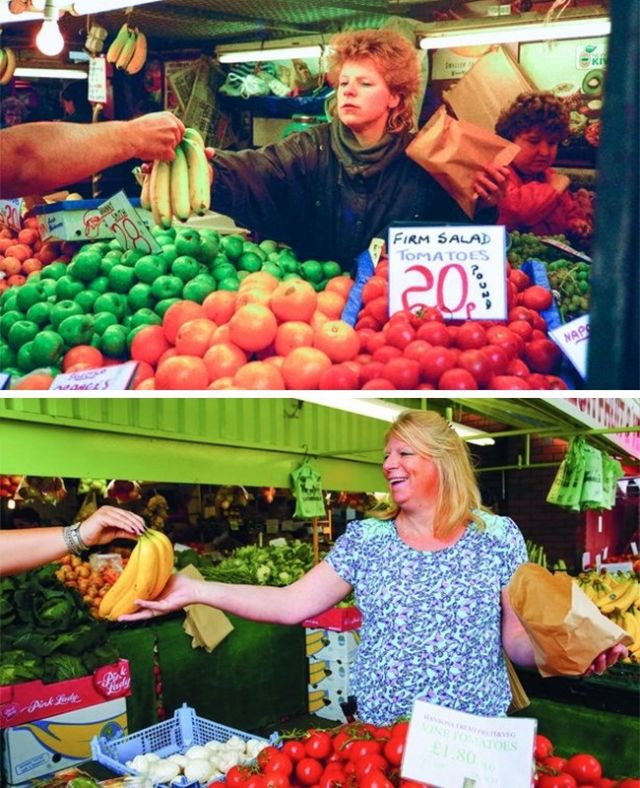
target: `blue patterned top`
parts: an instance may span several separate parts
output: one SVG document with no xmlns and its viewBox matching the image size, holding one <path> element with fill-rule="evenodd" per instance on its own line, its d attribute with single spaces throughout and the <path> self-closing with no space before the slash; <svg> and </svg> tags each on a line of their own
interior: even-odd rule
<svg viewBox="0 0 640 788">
<path fill-rule="evenodd" d="M 511 519 L 479 511 L 486 528 L 480 529 L 471 522 L 457 543 L 439 551 L 419 550 L 406 545 L 397 534 L 395 522 L 371 518 L 350 523 L 325 560 L 354 589 L 357 603 L 363 614 L 360 645 L 351 671 L 351 685 L 361 719 L 381 726 L 411 712 L 413 700 L 419 695 L 431 703 L 484 716 L 504 716 L 512 698 L 501 646 L 501 593 L 517 567 L 528 559 L 522 534 Z"/>
</svg>

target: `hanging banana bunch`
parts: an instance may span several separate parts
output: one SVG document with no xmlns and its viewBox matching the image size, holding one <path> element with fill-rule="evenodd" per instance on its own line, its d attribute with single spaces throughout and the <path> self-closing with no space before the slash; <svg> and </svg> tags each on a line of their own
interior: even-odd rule
<svg viewBox="0 0 640 788">
<path fill-rule="evenodd" d="M 202 217 L 210 208 L 210 192 L 209 165 L 205 154 L 203 138 L 196 129 L 186 128 L 182 142 L 176 147 L 176 158 L 171 162 L 157 160 L 153 162 L 151 173 L 144 178 L 140 197 L 141 207 L 151 210 L 154 223 L 165 228 L 170 228 L 174 217 L 184 223 L 193 213 Z"/>
<path fill-rule="evenodd" d="M 4 86 L 8 84 L 12 78 L 16 69 L 17 61 L 15 53 L 13 49 L 5 47 L 0 49 L 0 85 Z"/>
<path fill-rule="evenodd" d="M 131 75 L 138 73 L 145 64 L 147 56 L 147 38 L 137 27 L 131 27 L 128 23 L 124 23 L 107 51 L 106 58 L 107 62 L 113 63 L 117 69 L 122 70 Z"/>
</svg>

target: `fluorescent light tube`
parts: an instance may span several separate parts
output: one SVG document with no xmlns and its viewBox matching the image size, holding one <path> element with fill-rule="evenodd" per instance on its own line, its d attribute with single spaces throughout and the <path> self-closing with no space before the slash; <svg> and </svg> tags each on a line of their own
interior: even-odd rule
<svg viewBox="0 0 640 788">
<path fill-rule="evenodd" d="M 421 39 L 420 48 L 424 50 L 507 43 L 552 40 L 606 36 L 610 34 L 611 22 L 607 17 L 598 19 L 560 20 L 548 23 L 540 22 L 471 28 L 467 29 L 448 30 L 442 24 L 439 30 L 435 30 Z"/>
<path fill-rule="evenodd" d="M 219 63 L 235 63 L 258 62 L 296 58 L 308 59 L 319 58 L 323 55 L 323 47 L 318 45 L 294 47 L 264 48 L 245 50 L 221 51 L 217 50 L 218 56 Z"/>
<path fill-rule="evenodd" d="M 57 68 L 48 68 L 26 67 L 18 66 L 13 74 L 17 77 L 32 78 L 47 78 L 70 79 L 88 79 L 87 72 L 75 69 Z"/>
<path fill-rule="evenodd" d="M 76 14 L 93 14 L 100 13 L 122 8 L 154 2 L 159 2 L 159 0 L 75 0 L 72 5 L 73 9 Z"/>
<path fill-rule="evenodd" d="M 407 408 L 394 403 L 389 403 L 379 399 L 369 398 L 337 398 L 333 395 L 313 394 L 309 395 L 305 394 L 297 399 L 332 408 L 392 423 Z M 477 445 L 494 445 L 495 441 L 489 433 L 454 422 L 450 422 L 451 426 L 461 438 L 467 442 Z"/>
</svg>

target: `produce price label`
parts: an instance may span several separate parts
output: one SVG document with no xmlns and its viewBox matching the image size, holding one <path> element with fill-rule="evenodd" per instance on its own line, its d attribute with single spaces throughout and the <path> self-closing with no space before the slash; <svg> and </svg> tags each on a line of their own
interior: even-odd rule
<svg viewBox="0 0 640 788">
<path fill-rule="evenodd" d="M 22 198 L 14 198 L 16 199 L 0 200 L 0 227 L 9 229 L 18 232 L 22 229 L 21 224 L 21 217 L 23 201 Z"/>
<path fill-rule="evenodd" d="M 401 773 L 403 778 L 449 788 L 530 788 L 533 774 L 533 754 L 537 723 L 535 719 L 492 718 L 473 715 L 434 705 L 417 698 L 414 705 L 408 731 Z"/>
<path fill-rule="evenodd" d="M 106 59 L 103 57 L 91 57 L 89 61 L 88 84 L 88 101 L 92 103 L 107 104 L 107 90 Z"/>
<path fill-rule="evenodd" d="M 587 354 L 588 343 L 590 331 L 589 315 L 583 315 L 555 329 L 549 330 L 549 336 L 560 348 L 570 361 L 582 378 L 586 380 Z"/>
<path fill-rule="evenodd" d="M 507 319 L 507 305 L 505 265 L 505 252 L 506 234 L 503 226 L 408 226 L 393 225 L 389 231 L 389 315 L 401 310 L 416 311 L 423 307 L 438 307 L 446 320 L 468 320 Z"/>
<path fill-rule="evenodd" d="M 147 254 L 161 252 L 161 247 L 151 234 L 144 222 L 128 199 L 124 191 L 119 191 L 105 202 L 98 206 L 97 210 L 106 226 L 113 232 L 114 236 L 122 245 L 125 250 L 137 249 Z"/>
<path fill-rule="evenodd" d="M 112 366 L 85 370 L 57 375 L 49 390 L 105 391 L 127 390 L 129 386 L 137 368 L 137 362 L 132 361 Z"/>
</svg>

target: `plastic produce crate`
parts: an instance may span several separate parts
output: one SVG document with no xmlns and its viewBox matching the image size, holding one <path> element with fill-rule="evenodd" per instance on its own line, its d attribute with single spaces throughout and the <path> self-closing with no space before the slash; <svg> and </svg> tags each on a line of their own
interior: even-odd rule
<svg viewBox="0 0 640 788">
<path fill-rule="evenodd" d="M 93 759 L 104 765 L 117 774 L 137 776 L 137 772 L 126 766 L 126 762 L 131 760 L 137 755 L 155 753 L 162 759 L 174 754 L 184 754 L 192 745 L 202 745 L 211 741 L 225 742 L 233 735 L 240 737 L 245 742 L 252 738 L 261 741 L 270 741 L 265 739 L 197 716 L 194 709 L 184 704 L 170 719 L 124 737 L 110 740 L 99 736 L 92 738 L 91 747 Z M 188 783 L 182 775 L 183 782 L 173 781 L 172 785 L 198 785 L 198 783 Z"/>
</svg>

